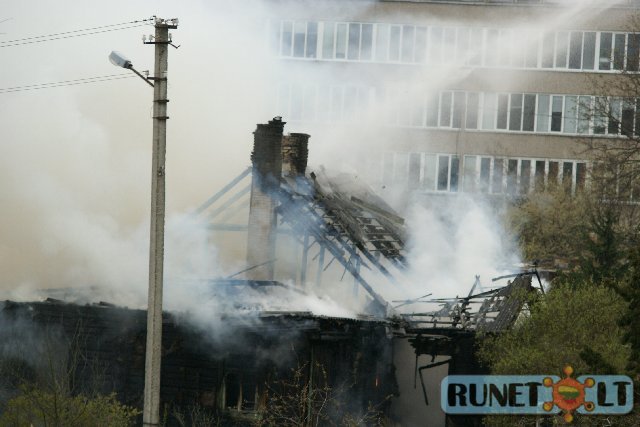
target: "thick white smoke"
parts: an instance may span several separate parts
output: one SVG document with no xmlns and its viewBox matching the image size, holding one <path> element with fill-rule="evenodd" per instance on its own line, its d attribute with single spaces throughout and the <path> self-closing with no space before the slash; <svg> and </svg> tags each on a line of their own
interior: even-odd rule
<svg viewBox="0 0 640 427">
<path fill-rule="evenodd" d="M 3 210 L 0 226 L 0 286 L 16 298 L 29 298 L 36 289 L 76 287 L 100 291 L 109 301 L 139 307 L 146 305 L 151 121 L 151 94 L 147 85 L 134 78 L 99 84 L 0 94 L 0 204 Z M 275 106 L 273 96 L 278 74 L 299 82 L 310 78 L 303 67 L 270 57 L 266 24 L 270 18 L 282 19 L 270 1 L 228 2 L 128 2 L 120 0 L 102 5 L 64 1 L 52 3 L 29 1 L 7 3 L 1 13 L 0 41 L 140 19 L 152 15 L 180 18 L 180 28 L 172 33 L 179 50 L 170 49 L 169 75 L 168 204 L 166 267 L 167 306 L 185 310 L 206 288 L 204 281 L 234 273 L 246 267 L 239 250 L 245 235 L 216 234 L 212 237 L 185 215 L 248 165 L 254 125 L 280 113 Z M 400 293 L 402 297 L 416 297 L 421 291 L 461 295 L 472 283 L 476 274 L 487 280 L 497 267 L 514 259 L 493 209 L 465 198 L 446 207 L 402 206 L 409 223 L 411 272 Z M 153 47 L 141 45 L 140 35 L 152 33 L 152 26 L 36 44 L 2 48 L 1 87 L 8 87 L 122 72 L 106 61 L 110 50 L 124 51 L 141 71 L 152 67 Z M 358 174 L 365 181 L 374 182 L 381 169 L 364 166 L 378 163 L 371 151 L 400 149 L 408 132 L 394 128 L 380 129 L 378 118 L 389 110 L 400 111 L 410 97 L 456 86 L 470 70 L 455 72 L 451 69 L 415 70 L 401 75 L 406 91 L 383 107 L 373 105 L 369 121 L 353 127 L 288 125 L 287 131 L 310 132 L 310 166 L 325 164 Z M 338 16 L 327 17 L 322 2 L 294 2 L 290 12 L 308 16 L 317 6 L 319 19 L 366 20 L 375 4 L 364 2 L 332 2 L 341 8 Z M 578 2 L 570 8 L 560 10 L 557 19 L 526 23 L 537 28 L 558 28 L 575 18 L 586 19 L 591 2 Z M 337 293 L 332 299 L 295 300 L 291 306 L 344 315 L 354 312 L 331 301 L 344 301 Z M 361 77 L 334 73 L 326 67 L 311 76 L 318 85 L 332 85 L 336 79 Z M 424 141 L 426 151 L 436 141 Z M 352 286 L 340 285 L 338 289 L 352 291 Z M 182 283 L 198 283 L 192 289 Z M 441 25 L 457 25 L 452 20 Z"/>
</svg>

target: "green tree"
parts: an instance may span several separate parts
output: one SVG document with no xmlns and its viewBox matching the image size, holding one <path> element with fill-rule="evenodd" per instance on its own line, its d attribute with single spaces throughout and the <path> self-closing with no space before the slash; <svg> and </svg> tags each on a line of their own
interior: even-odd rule
<svg viewBox="0 0 640 427">
<path fill-rule="evenodd" d="M 478 352 L 482 362 L 489 366 L 493 374 L 561 374 L 562 368 L 568 364 L 573 367 L 577 376 L 584 374 L 619 374 L 625 372 L 632 352 L 624 342 L 626 330 L 620 324 L 628 308 L 624 299 L 610 287 L 582 281 L 572 276 L 558 278 L 549 292 L 531 305 L 529 315 L 522 318 L 513 328 L 498 335 L 486 336 L 481 342 Z M 488 417 L 486 425 L 535 425 L 535 417 Z M 616 425 L 638 425 L 640 418 L 638 413 L 616 419 Z M 603 419 L 596 417 L 582 417 L 579 425 L 602 425 Z"/>
</svg>

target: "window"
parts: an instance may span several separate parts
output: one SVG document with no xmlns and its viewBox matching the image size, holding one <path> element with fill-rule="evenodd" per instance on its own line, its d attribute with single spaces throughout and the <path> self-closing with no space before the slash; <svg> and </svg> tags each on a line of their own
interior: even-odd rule
<svg viewBox="0 0 640 427">
<path fill-rule="evenodd" d="M 336 38 L 335 59 L 346 59 L 347 41 L 347 24 L 343 23 L 338 23 L 336 26 Z"/>
<path fill-rule="evenodd" d="M 636 99 L 636 104 L 635 123 L 635 134 L 636 136 L 640 136 L 640 98 Z"/>
<path fill-rule="evenodd" d="M 463 185 L 463 191 L 467 192 L 471 192 L 475 191 L 476 183 L 476 156 L 464 156 L 464 162 Z"/>
<path fill-rule="evenodd" d="M 485 158 L 481 158 L 480 167 L 480 191 L 485 193 L 489 191 L 490 175 L 490 170 L 491 158 Z"/>
<path fill-rule="evenodd" d="M 361 25 L 356 23 L 350 23 L 348 33 L 348 53 L 347 58 L 351 60 L 358 60 L 360 51 L 360 37 Z"/>
<path fill-rule="evenodd" d="M 393 25 L 390 27 L 389 50 L 389 61 L 400 61 L 400 52 L 401 30 L 401 26 L 397 25 Z"/>
<path fill-rule="evenodd" d="M 480 66 L 482 63 L 483 41 L 484 37 L 484 33 L 483 29 L 479 28 L 475 28 L 471 30 L 470 41 L 470 51 L 467 52 L 467 64 L 471 66 Z"/>
<path fill-rule="evenodd" d="M 557 185 L 559 182 L 559 163 L 556 161 L 549 161 L 548 168 L 548 173 L 547 184 L 550 186 Z"/>
<path fill-rule="evenodd" d="M 581 67 L 586 70 L 593 70 L 594 68 L 595 57 L 596 37 L 596 32 L 585 32 L 584 37 L 583 66 Z"/>
<path fill-rule="evenodd" d="M 483 111 L 483 123 L 482 128 L 486 130 L 491 130 L 495 129 L 496 118 L 497 104 L 497 94 L 493 93 L 483 93 L 484 100 Z"/>
<path fill-rule="evenodd" d="M 606 33 L 604 32 L 600 34 L 600 42 L 599 65 L 599 70 L 611 70 L 612 39 L 612 33 Z"/>
<path fill-rule="evenodd" d="M 576 192 L 578 192 L 584 189 L 585 185 L 586 177 L 586 163 L 577 163 L 576 166 Z"/>
<path fill-rule="evenodd" d="M 501 46 L 500 42 L 499 31 L 495 29 L 489 29 L 487 32 L 487 39 L 485 65 L 489 67 L 494 67 L 498 65 L 498 54 Z"/>
<path fill-rule="evenodd" d="M 292 43 L 293 31 L 293 23 L 289 21 L 284 21 L 282 24 L 282 34 L 281 49 L 280 54 L 283 56 L 292 56 L 293 41 Z"/>
<path fill-rule="evenodd" d="M 449 165 L 449 156 L 440 155 L 438 158 L 438 171 L 437 190 L 442 191 L 448 191 Z"/>
<path fill-rule="evenodd" d="M 612 99 L 610 102 L 610 108 L 607 133 L 610 135 L 617 135 L 620 133 L 621 105 L 621 99 Z"/>
<path fill-rule="evenodd" d="M 410 153 L 409 159 L 408 182 L 410 189 L 415 189 L 419 188 L 420 184 L 421 155 L 420 153 Z"/>
<path fill-rule="evenodd" d="M 465 110 L 466 92 L 454 92 L 454 98 L 452 127 L 458 129 L 462 127 L 462 124 Z"/>
<path fill-rule="evenodd" d="M 324 22 L 323 44 L 322 55 L 324 59 L 333 59 L 334 55 L 334 43 L 335 23 Z"/>
<path fill-rule="evenodd" d="M 507 129 L 508 106 L 509 96 L 506 94 L 498 94 L 497 116 L 497 120 L 496 129 Z"/>
<path fill-rule="evenodd" d="M 589 133 L 589 124 L 592 113 L 591 105 L 592 97 L 588 96 L 580 96 L 578 99 L 578 103 L 577 128 L 577 132 L 581 134 L 585 134 Z"/>
<path fill-rule="evenodd" d="M 594 104 L 594 123 L 593 134 L 605 134 L 607 126 L 607 113 L 608 105 L 607 98 L 603 97 L 596 97 Z"/>
<path fill-rule="evenodd" d="M 525 43 L 526 49 L 522 49 L 525 55 L 525 68 L 538 68 L 538 55 L 540 40 L 540 34 L 537 32 L 529 32 L 525 34 Z"/>
<path fill-rule="evenodd" d="M 523 98 L 523 94 L 510 94 L 510 105 L 509 126 L 509 130 L 516 131 L 520 131 L 522 128 L 522 114 L 523 106 L 522 108 Z"/>
<path fill-rule="evenodd" d="M 424 160 L 423 177 L 423 188 L 426 190 L 435 190 L 436 162 L 436 156 L 431 154 L 425 154 Z"/>
<path fill-rule="evenodd" d="M 582 32 L 574 32 L 576 31 L 570 33 L 569 58 L 569 69 L 581 69 L 582 65 L 583 34 Z"/>
<path fill-rule="evenodd" d="M 525 131 L 534 131 L 535 116 L 536 95 L 532 94 L 525 94 L 524 97 L 523 115 L 522 130 Z"/>
<path fill-rule="evenodd" d="M 403 62 L 413 62 L 414 52 L 414 47 L 415 27 L 406 25 L 403 26 L 402 43 L 402 47 L 401 56 Z"/>
<path fill-rule="evenodd" d="M 293 47 L 293 57 L 305 57 L 306 35 L 306 22 L 297 22 L 294 24 Z"/>
<path fill-rule="evenodd" d="M 474 92 L 467 93 L 467 95 L 466 125 L 464 126 L 468 129 L 478 129 L 478 118 L 479 98 L 479 94 Z"/>
<path fill-rule="evenodd" d="M 385 24 L 377 24 L 376 33 L 376 40 L 375 57 L 377 61 L 383 62 L 387 60 L 387 55 L 389 48 L 389 26 Z"/>
<path fill-rule="evenodd" d="M 462 64 L 467 63 L 467 59 L 469 54 L 469 36 L 470 30 L 467 28 L 458 28 L 458 35 L 456 49 L 456 59 Z"/>
<path fill-rule="evenodd" d="M 456 38 L 456 28 L 444 28 L 444 42 L 443 46 L 445 54 L 443 56 L 444 62 L 449 63 L 453 62 L 454 58 L 454 54 L 451 53 L 455 52 Z"/>
<path fill-rule="evenodd" d="M 516 68 L 522 68 L 525 64 L 525 58 L 528 52 L 532 52 L 534 47 L 529 44 L 528 35 L 526 31 L 520 30 L 514 30 L 511 39 L 511 65 Z"/>
<path fill-rule="evenodd" d="M 459 172 L 459 156 L 452 156 L 451 161 L 451 165 L 450 188 L 450 192 L 458 192 Z"/>
<path fill-rule="evenodd" d="M 577 96 L 565 96 L 564 117 L 564 121 L 565 119 L 563 130 L 564 133 L 577 133 Z"/>
<path fill-rule="evenodd" d="M 640 43 L 640 34 L 628 34 L 627 59 L 627 65 L 626 69 L 629 71 L 639 71 L 639 65 Z"/>
<path fill-rule="evenodd" d="M 492 189 L 492 193 L 499 194 L 503 192 L 503 177 L 504 159 L 500 158 L 495 158 L 494 161 L 493 170 Z"/>
<path fill-rule="evenodd" d="M 571 192 L 572 188 L 573 172 L 573 162 L 563 162 L 563 164 L 562 181 L 563 185 L 568 192 Z"/>
<path fill-rule="evenodd" d="M 439 126 L 442 127 L 451 127 L 451 119 L 452 97 L 452 92 L 442 92 L 441 95 L 440 111 L 440 115 Z"/>
<path fill-rule="evenodd" d="M 427 98 L 427 127 L 438 127 L 438 113 L 439 99 L 438 95 L 431 94 Z"/>
<path fill-rule="evenodd" d="M 635 114 L 634 107 L 635 101 L 631 98 L 625 98 L 622 102 L 621 127 L 622 134 L 629 137 L 633 137 L 634 127 L 634 118 Z"/>
<path fill-rule="evenodd" d="M 550 102 L 550 95 L 538 95 L 538 108 L 537 121 L 536 128 L 537 132 L 549 132 L 550 114 L 549 106 Z"/>
<path fill-rule="evenodd" d="M 308 22 L 307 25 L 306 51 L 306 58 L 315 58 L 317 52 L 318 30 L 318 24 L 315 22 Z"/>
<path fill-rule="evenodd" d="M 504 29 L 499 31 L 499 40 L 500 42 L 498 50 L 498 65 L 502 67 L 507 67 L 511 65 L 511 59 L 512 53 L 510 47 L 512 43 L 513 39 L 513 31 L 506 29 Z"/>
<path fill-rule="evenodd" d="M 443 29 L 436 27 L 431 27 L 429 34 L 429 60 L 432 64 L 436 64 L 441 63 L 442 50 L 443 38 Z"/>
<path fill-rule="evenodd" d="M 544 190 L 545 167 L 545 161 L 536 161 L 535 164 L 535 189 L 536 191 L 540 191 Z"/>
<path fill-rule="evenodd" d="M 552 103 L 551 126 L 551 132 L 560 132 L 562 125 L 562 119 L 563 97 L 561 96 L 552 96 Z"/>
<path fill-rule="evenodd" d="M 415 54 L 414 59 L 416 63 L 423 63 L 426 57 L 427 43 L 427 28 L 423 27 L 417 27 L 415 35 Z"/>
<path fill-rule="evenodd" d="M 517 171 L 518 161 L 515 159 L 509 159 L 507 162 L 507 194 L 511 195 L 515 195 L 517 192 Z"/>
<path fill-rule="evenodd" d="M 542 51 L 542 68 L 553 68 L 554 60 L 554 56 L 555 34 L 553 33 L 546 33 L 543 38 Z"/>
<path fill-rule="evenodd" d="M 623 70 L 624 66 L 624 60 L 625 44 L 626 34 L 615 34 L 614 39 L 615 43 L 613 55 L 613 70 Z"/>
<path fill-rule="evenodd" d="M 360 55 L 360 59 L 363 60 L 368 61 L 372 59 L 372 52 L 373 28 L 373 24 L 362 24 L 361 29 L 362 29 L 361 38 Z"/>
<path fill-rule="evenodd" d="M 569 37 L 569 32 L 556 32 L 556 41 L 555 68 L 567 68 L 567 60 Z"/>
</svg>

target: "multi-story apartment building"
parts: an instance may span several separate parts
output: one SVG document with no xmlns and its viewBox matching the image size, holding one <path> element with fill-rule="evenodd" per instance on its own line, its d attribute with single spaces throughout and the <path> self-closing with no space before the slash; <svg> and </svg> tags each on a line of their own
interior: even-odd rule
<svg viewBox="0 0 640 427">
<path fill-rule="evenodd" d="M 574 192 L 587 184 L 589 164 L 582 141 L 591 138 L 623 138 L 626 132 L 640 132 L 640 99 L 621 91 L 616 83 L 621 73 L 634 73 L 640 70 L 640 34 L 633 31 L 634 17 L 640 3 L 636 0 L 613 2 L 530 0 L 438 1 L 359 0 L 283 1 L 268 1 L 276 12 L 269 28 L 271 51 L 285 66 L 277 84 L 277 111 L 293 124 L 304 124 L 304 129 L 345 129 L 361 131 L 377 141 L 365 150 L 385 184 L 413 191 L 429 193 L 485 192 L 491 194 L 523 194 L 554 182 L 569 185 Z M 593 107 L 604 101 L 609 106 L 607 115 Z"/>
</svg>

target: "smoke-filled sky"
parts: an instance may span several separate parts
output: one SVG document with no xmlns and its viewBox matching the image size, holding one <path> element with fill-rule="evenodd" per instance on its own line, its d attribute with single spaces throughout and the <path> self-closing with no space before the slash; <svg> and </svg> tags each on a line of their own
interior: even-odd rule
<svg viewBox="0 0 640 427">
<path fill-rule="evenodd" d="M 51 41 L 11 46 L 8 41 L 128 22 L 151 17 L 180 18 L 179 28 L 172 31 L 175 44 L 181 48 L 169 50 L 169 110 L 167 156 L 167 213 L 169 220 L 167 251 L 168 275 L 172 264 L 189 264 L 191 270 L 210 276 L 221 273 L 221 267 L 212 262 L 223 249 L 208 247 L 206 238 L 184 228 L 182 217 L 248 166 L 255 124 L 269 120 L 264 111 L 276 113 L 267 97 L 280 64 L 269 57 L 266 36 L 267 9 L 263 1 L 135 1 L 113 0 L 109 2 L 2 0 L 0 7 L 0 89 L 118 74 L 128 75 L 126 70 L 114 67 L 107 59 L 112 49 L 126 54 L 138 71 L 153 69 L 153 47 L 142 43 L 142 37 L 155 31 L 151 25 Z M 0 289 L 8 290 L 76 286 L 112 287 L 123 295 L 143 296 L 146 291 L 150 181 L 152 89 L 131 73 L 131 78 L 91 84 L 0 93 Z M 462 288 L 467 290 L 479 265 L 510 251 L 498 243 L 505 240 L 491 215 L 472 207 L 462 219 L 464 228 L 444 232 L 432 214 L 412 210 L 416 233 L 425 232 L 425 240 L 414 238 L 413 248 L 422 248 L 412 254 L 418 272 L 423 266 L 440 265 L 446 270 L 456 269 L 455 279 L 469 276 Z M 374 132 L 366 126 L 346 132 L 331 129 L 322 134 L 311 134 L 310 163 L 336 163 L 335 148 L 341 148 L 340 161 L 349 165 L 358 148 L 368 150 Z M 424 84 L 428 81 L 437 91 L 455 74 L 443 68 L 433 75 L 403 75 L 406 83 Z M 490 252 L 484 259 L 451 260 L 444 256 L 483 254 Z M 229 274 L 243 267 L 242 261 L 226 267 Z M 348 10 L 343 15 L 357 16 L 358 10 Z M 363 13 L 372 4 L 361 2 Z M 438 238 L 450 248 L 444 252 Z M 286 131 L 307 131 L 289 126 Z M 426 293 L 418 290 L 407 297 Z M 463 265 L 471 265 L 468 275 Z"/>
<path fill-rule="evenodd" d="M 140 267 L 127 264 L 139 250 L 146 255 L 145 235 L 149 206 L 150 182 L 152 89 L 131 73 L 132 78 L 99 83 L 0 94 L 0 207 L 0 286 L 5 289 L 28 283 L 46 287 L 66 286 L 73 280 L 91 281 L 108 274 L 115 281 Z M 167 216 L 193 208 L 248 165 L 253 130 L 257 122 L 266 120 L 257 113 L 263 100 L 255 97 L 258 73 L 269 73 L 266 69 L 258 70 L 256 64 L 262 64 L 254 37 L 262 31 L 253 27 L 252 13 L 258 12 L 257 3 L 210 1 L 141 1 L 81 2 L 3 1 L 0 10 L 0 42 L 139 20 L 153 16 L 180 19 L 179 29 L 172 31 L 178 50 L 169 50 L 169 108 L 167 170 Z M 1 46 L 0 89 L 106 75 L 129 73 L 107 61 L 112 49 L 126 53 L 138 70 L 153 70 L 153 46 L 142 45 L 142 35 L 154 33 L 151 25 L 124 30 L 17 46 Z M 142 246 L 129 244 L 138 239 Z"/>
</svg>

